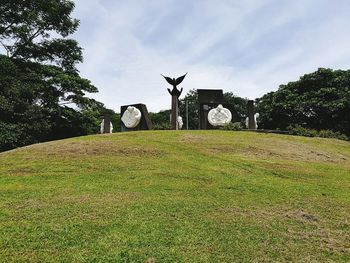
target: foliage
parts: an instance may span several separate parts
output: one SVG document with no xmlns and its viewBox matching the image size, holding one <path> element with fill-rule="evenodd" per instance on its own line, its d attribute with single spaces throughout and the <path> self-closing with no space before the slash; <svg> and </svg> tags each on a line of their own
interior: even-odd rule
<svg viewBox="0 0 350 263">
<path fill-rule="evenodd" d="M 222 128 L 221 126 L 220 130 L 237 131 L 242 130 L 242 126 L 240 122 L 234 122 L 236 123 L 229 122 L 231 123 L 225 124 Z"/>
<path fill-rule="evenodd" d="M 154 130 L 169 130 L 170 128 L 170 117 L 171 111 L 169 110 L 164 110 L 157 113 L 154 113 L 150 112 L 149 115 Z"/>
<path fill-rule="evenodd" d="M 185 128 L 186 126 L 186 101 L 188 105 L 188 127 L 190 130 L 194 130 L 199 128 L 199 110 L 198 93 L 196 89 L 193 89 L 188 92 L 187 93 L 184 98 L 179 100 L 179 115 L 183 118 L 184 126 Z"/>
<path fill-rule="evenodd" d="M 302 136 L 311 137 L 333 138 L 334 138 L 342 140 L 347 140 L 349 139 L 346 135 L 342 134 L 339 132 L 335 132 L 331 130 L 320 130 L 320 131 L 313 129 L 305 128 L 301 126 L 297 125 L 295 126 L 290 126 L 286 129 L 289 131 L 289 134 Z"/>
<path fill-rule="evenodd" d="M 243 121 L 248 116 L 247 107 L 248 100 L 247 98 L 243 98 L 235 95 L 231 92 L 226 92 L 222 95 L 224 95 L 224 99 L 225 103 L 234 105 L 235 109 L 242 120 Z"/>
<path fill-rule="evenodd" d="M 168 123 L 162 122 L 164 123 L 159 123 L 153 124 L 152 122 L 152 129 L 155 130 L 170 130 L 171 128 L 171 127 L 170 123 Z"/>
<path fill-rule="evenodd" d="M 111 120 L 113 127 L 113 132 L 120 132 L 121 130 L 121 114 L 119 113 L 114 113 L 111 118 Z"/>
<path fill-rule="evenodd" d="M 350 142 L 283 135 L 212 130 L 208 131 L 153 131 L 115 134 L 110 136 L 87 136 L 51 142 L 0 154 L 0 248 L 0 262 L 112 262 L 193 262 L 350 262 L 349 244 L 350 200 L 349 188 Z"/>
<path fill-rule="evenodd" d="M 51 62 L 68 71 L 76 71 L 75 64 L 82 61 L 82 54 L 81 49 L 76 41 L 66 37 L 75 32 L 79 25 L 79 21 L 70 17 L 74 7 L 74 2 L 69 0 L 37 0 L 33 1 L 13 0 L 2 0 L 0 7 L 0 42 L 10 58 L 21 58 L 25 60 L 34 60 L 40 62 Z M 58 37 L 51 37 L 56 34 Z"/>
<path fill-rule="evenodd" d="M 284 130 L 289 126 L 293 126 L 298 125 L 307 128 L 319 130 L 331 130 L 350 135 L 350 71 L 335 70 L 320 68 L 316 72 L 302 76 L 298 81 L 288 83 L 287 85 L 281 85 L 277 91 L 268 93 L 261 98 L 257 100 L 257 110 L 260 114 L 259 119 L 259 127 L 266 129 L 279 129 Z"/>
<path fill-rule="evenodd" d="M 79 21 L 70 17 L 74 7 L 74 2 L 65 0 L 40 0 L 34 1 L 6 0 L 1 2 L 0 9 L 0 47 L 5 49 L 7 56 L 0 55 L 0 106 L 1 114 L 0 119 L 2 136 L 0 142 L 0 151 L 37 142 L 88 134 L 98 132 L 100 112 L 104 109 L 102 104 L 86 97 L 86 93 L 97 92 L 97 88 L 92 85 L 89 80 L 80 77 L 75 65 L 82 61 L 82 52 L 76 41 L 66 37 L 75 31 L 79 25 Z"/>
</svg>

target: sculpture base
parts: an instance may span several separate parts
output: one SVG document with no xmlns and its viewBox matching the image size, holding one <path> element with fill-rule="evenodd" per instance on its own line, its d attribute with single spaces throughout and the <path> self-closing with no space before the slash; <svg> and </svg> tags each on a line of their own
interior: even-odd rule
<svg viewBox="0 0 350 263">
<path fill-rule="evenodd" d="M 121 127 L 121 132 L 129 131 L 146 130 L 151 130 L 152 128 L 152 123 L 149 117 L 148 111 L 146 105 L 144 104 L 139 104 L 141 103 L 137 104 L 133 104 L 121 106 L 121 117 L 130 105 L 131 106 L 132 106 L 140 110 L 140 111 L 142 115 L 140 122 L 135 128 L 127 128 L 122 121 L 120 121 Z"/>
</svg>

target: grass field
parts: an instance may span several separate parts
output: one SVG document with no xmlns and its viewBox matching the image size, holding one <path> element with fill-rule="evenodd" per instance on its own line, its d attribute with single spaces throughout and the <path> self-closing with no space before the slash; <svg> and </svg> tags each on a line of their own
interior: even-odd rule
<svg viewBox="0 0 350 263">
<path fill-rule="evenodd" d="M 89 136 L 35 145 L 0 154 L 0 262 L 109 262 L 269 262 L 273 261 L 324 262 L 350 262 L 350 143 L 331 139 L 309 138 L 283 135 L 217 131 L 150 131 Z"/>
</svg>

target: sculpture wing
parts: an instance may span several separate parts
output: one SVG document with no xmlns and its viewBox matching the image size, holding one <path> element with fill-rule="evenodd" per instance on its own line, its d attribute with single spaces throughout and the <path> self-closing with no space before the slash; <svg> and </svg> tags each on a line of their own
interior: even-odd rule
<svg viewBox="0 0 350 263">
<path fill-rule="evenodd" d="M 161 74 L 161 76 L 163 76 L 170 85 L 174 85 L 175 83 L 172 81 L 174 80 L 169 77 L 167 77 Z"/>
<path fill-rule="evenodd" d="M 187 74 L 186 72 L 186 74 L 176 79 L 176 85 L 179 85 L 184 79 Z"/>
</svg>

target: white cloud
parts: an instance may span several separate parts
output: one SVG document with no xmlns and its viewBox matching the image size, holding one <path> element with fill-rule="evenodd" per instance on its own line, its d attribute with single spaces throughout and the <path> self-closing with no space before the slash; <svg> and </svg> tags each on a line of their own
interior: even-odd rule
<svg viewBox="0 0 350 263">
<path fill-rule="evenodd" d="M 76 4 L 75 16 L 81 20 L 81 26 L 75 37 L 83 47 L 85 60 L 79 67 L 83 76 L 91 80 L 101 91 L 93 96 L 118 112 L 121 105 L 140 102 L 145 103 L 151 111 L 170 108 L 170 97 L 167 92 L 167 84 L 159 73 L 175 77 L 190 72 L 182 84 L 186 91 L 193 88 L 220 88 L 226 91 L 231 91 L 240 96 L 252 98 L 258 97 L 269 91 L 277 89 L 279 84 L 297 79 L 302 74 L 314 71 L 319 67 L 349 68 L 350 60 L 349 37 L 345 30 L 350 27 L 349 19 L 339 3 L 337 12 L 327 10 L 328 6 L 324 1 L 265 1 L 261 0 L 247 1 L 118 1 L 78 0 Z"/>
</svg>

